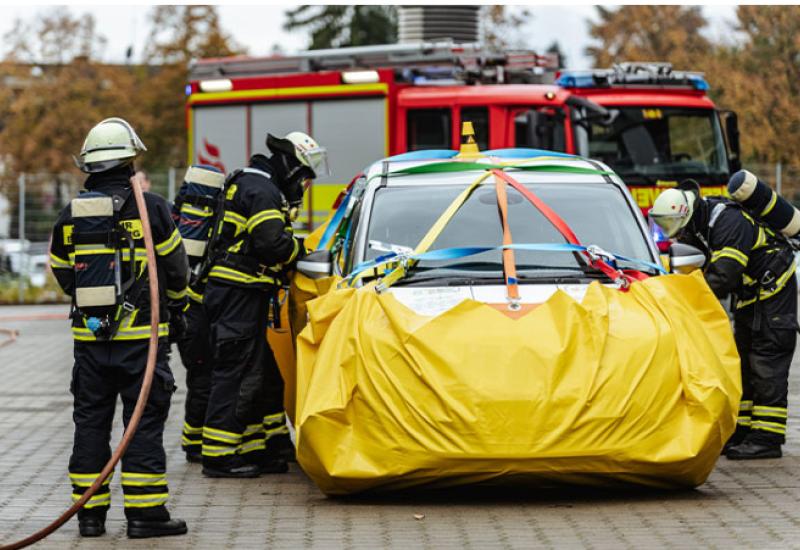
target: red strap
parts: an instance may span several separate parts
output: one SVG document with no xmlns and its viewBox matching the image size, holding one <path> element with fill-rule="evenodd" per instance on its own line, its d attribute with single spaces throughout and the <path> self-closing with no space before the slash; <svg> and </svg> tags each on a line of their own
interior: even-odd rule
<svg viewBox="0 0 800 550">
<path fill-rule="evenodd" d="M 562 235 L 570 244 L 580 245 L 580 243 L 571 229 L 564 220 L 545 203 L 523 185 L 518 182 L 506 173 L 500 170 L 495 169 L 491 171 L 498 177 L 509 184 L 531 202 Z"/>
<path fill-rule="evenodd" d="M 510 185 L 532 203 L 541 213 L 561 234 L 570 244 L 581 245 L 575 234 L 563 219 L 545 203 L 532 192 L 509 175 L 501 170 L 493 169 L 492 173 Z M 625 272 L 614 268 L 604 261 L 600 259 L 593 259 L 588 253 L 584 253 L 589 260 L 591 266 L 597 269 L 614 281 L 621 283 L 620 290 L 627 291 L 629 284 L 639 278 L 631 275 Z"/>
</svg>

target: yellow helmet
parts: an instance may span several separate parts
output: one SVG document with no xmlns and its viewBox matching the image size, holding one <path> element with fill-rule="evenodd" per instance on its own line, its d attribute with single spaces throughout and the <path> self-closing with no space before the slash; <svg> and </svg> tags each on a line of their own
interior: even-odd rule
<svg viewBox="0 0 800 550">
<path fill-rule="evenodd" d="M 88 173 L 102 172 L 123 164 L 130 163 L 139 153 L 148 150 L 129 123 L 121 118 L 113 117 L 105 119 L 92 128 L 87 135 L 80 153 L 80 159 L 76 159 L 76 163 L 81 170 Z"/>
<path fill-rule="evenodd" d="M 670 238 L 674 237 L 679 231 L 689 223 L 694 211 L 694 204 L 695 196 L 693 192 L 677 189 L 667 189 L 660 194 L 656 199 L 649 213 L 650 218 L 663 229 L 665 235 Z"/>
</svg>

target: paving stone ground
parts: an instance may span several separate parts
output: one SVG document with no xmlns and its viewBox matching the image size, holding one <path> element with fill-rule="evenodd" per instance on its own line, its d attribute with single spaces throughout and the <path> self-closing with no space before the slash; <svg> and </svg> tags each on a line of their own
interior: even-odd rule
<svg viewBox="0 0 800 550">
<path fill-rule="evenodd" d="M 721 460 L 706 484 L 694 491 L 611 493 L 599 491 L 541 492 L 521 489 L 498 491 L 452 490 L 426 496 L 390 496 L 369 500 L 336 500 L 326 498 L 294 463 L 289 474 L 249 480 L 213 480 L 202 477 L 199 465 L 185 463 L 180 447 L 179 434 L 185 397 L 184 370 L 173 355 L 173 368 L 181 389 L 175 394 L 166 433 L 171 509 L 190 524 L 187 537 L 133 541 L 126 538 L 119 486 L 115 479 L 106 537 L 91 540 L 78 537 L 76 520 L 72 520 L 39 546 L 54 549 L 164 548 L 220 549 L 281 548 L 293 549 L 380 548 L 448 548 L 471 549 L 498 548 L 800 548 L 800 425 L 796 407 L 800 406 L 800 366 L 794 365 L 791 385 L 789 433 L 784 459 L 752 463 Z M 62 512 L 70 504 L 66 468 L 72 441 L 71 398 L 68 388 L 72 362 L 70 333 L 64 320 L 19 320 L 21 316 L 46 316 L 66 309 L 54 307 L 0 307 L 0 328 L 16 328 L 22 331 L 16 344 L 0 348 L 0 544 L 32 533 Z"/>
</svg>

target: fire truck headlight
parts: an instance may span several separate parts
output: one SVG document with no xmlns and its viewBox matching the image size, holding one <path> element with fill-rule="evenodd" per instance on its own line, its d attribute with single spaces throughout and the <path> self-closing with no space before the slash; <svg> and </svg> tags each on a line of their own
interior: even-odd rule
<svg viewBox="0 0 800 550">
<path fill-rule="evenodd" d="M 342 72 L 341 76 L 343 84 L 357 84 L 374 83 L 379 82 L 380 78 L 378 72 L 373 70 L 367 70 L 365 71 L 350 71 Z"/>
</svg>

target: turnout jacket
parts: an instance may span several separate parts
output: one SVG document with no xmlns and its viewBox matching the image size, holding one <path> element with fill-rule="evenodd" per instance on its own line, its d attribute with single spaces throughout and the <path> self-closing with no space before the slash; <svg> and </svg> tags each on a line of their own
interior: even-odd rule
<svg viewBox="0 0 800 550">
<path fill-rule="evenodd" d="M 141 221 L 129 179 L 134 174 L 129 167 L 122 167 L 106 172 L 90 175 L 85 183 L 85 190 L 126 198 L 119 212 L 119 225 L 130 234 L 134 242 L 135 266 L 137 278 L 128 297 L 136 308 L 124 318 L 113 340 L 145 340 L 149 338 L 150 324 L 150 305 L 146 266 L 147 262 Z M 172 220 L 168 203 L 158 195 L 145 192 L 144 196 L 151 227 L 157 262 L 161 314 L 159 328 L 159 337 L 168 337 L 167 302 L 185 301 L 189 271 L 188 261 L 180 235 Z M 50 251 L 50 265 L 57 281 L 64 292 L 74 298 L 75 285 L 74 266 L 74 246 L 72 242 L 73 222 L 70 203 L 60 213 L 52 233 Z M 80 315 L 74 315 L 72 328 L 75 341 L 96 341 L 94 334 L 88 329 Z M 124 246 L 122 252 L 121 279 L 126 280 L 130 275 L 130 251 Z"/>
<path fill-rule="evenodd" d="M 707 251 L 710 257 L 705 269 L 705 278 L 714 293 L 721 298 L 731 293 L 737 297 L 736 309 L 741 309 L 762 300 L 767 300 L 780 292 L 795 273 L 795 264 L 792 249 L 786 241 L 765 225 L 752 218 L 737 203 L 723 198 L 705 198 L 705 204 L 695 228 L 694 236 Z"/>
<path fill-rule="evenodd" d="M 249 167 L 235 172 L 226 186 L 222 224 L 219 234 L 219 244 L 215 243 L 214 256 L 208 279 L 239 287 L 268 289 L 279 286 L 287 265 L 294 261 L 300 252 L 300 242 L 294 237 L 289 214 L 289 205 L 275 181 L 277 176 L 268 159 L 262 155 L 253 155 Z"/>
</svg>

